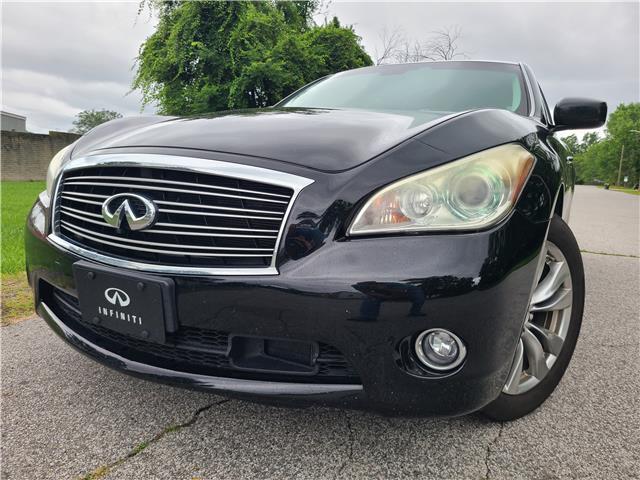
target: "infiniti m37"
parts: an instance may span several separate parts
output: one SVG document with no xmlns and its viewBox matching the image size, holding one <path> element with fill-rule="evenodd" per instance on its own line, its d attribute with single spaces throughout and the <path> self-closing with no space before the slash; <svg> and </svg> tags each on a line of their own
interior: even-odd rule
<svg viewBox="0 0 640 480">
<path fill-rule="evenodd" d="M 552 115 L 532 70 L 522 63 L 455 61 L 370 67 L 329 75 L 302 88 L 272 107 L 191 117 L 145 116 L 113 120 L 95 128 L 51 159 L 46 186 L 29 215 L 26 239 L 27 268 L 38 314 L 71 346 L 107 366 L 135 376 L 255 400 L 362 407 L 395 414 L 460 415 L 479 410 L 494 420 L 516 419 L 536 409 L 554 391 L 569 363 L 580 332 L 584 300 L 584 275 L 579 248 L 568 224 L 576 173 L 558 131 L 602 126 L 606 118 L 606 103 L 582 98 L 566 98 L 556 104 Z"/>
</svg>

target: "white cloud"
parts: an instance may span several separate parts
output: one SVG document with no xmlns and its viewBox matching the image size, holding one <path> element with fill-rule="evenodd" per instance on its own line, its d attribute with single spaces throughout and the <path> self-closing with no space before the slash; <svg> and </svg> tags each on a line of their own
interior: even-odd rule
<svg viewBox="0 0 640 480">
<path fill-rule="evenodd" d="M 139 92 L 129 93 L 133 74 L 132 67 L 140 45 L 153 31 L 155 20 L 145 13 L 137 17 L 138 3 L 10 3 L 3 3 L 2 36 L 2 99 L 3 109 L 27 115 L 27 126 L 30 131 L 69 130 L 76 114 L 81 110 L 107 108 L 128 115 L 139 113 L 141 103 Z"/>
<path fill-rule="evenodd" d="M 490 59 L 526 62 L 534 70 L 551 106 L 564 96 L 590 96 L 607 101 L 611 112 L 619 103 L 640 102 L 640 4 L 636 2 L 622 3 L 525 3 L 519 2 L 497 3 L 437 3 L 433 2 L 413 3 L 356 3 L 339 1 L 330 5 L 327 17 L 336 15 L 344 25 L 353 24 L 369 54 L 380 48 L 380 34 L 385 28 L 392 29 L 399 25 L 409 39 L 426 40 L 431 32 L 451 26 L 459 26 L 463 35 L 458 46 L 473 59 Z"/>
<path fill-rule="evenodd" d="M 343 24 L 353 24 L 369 52 L 373 54 L 382 29 L 402 25 L 407 36 L 416 39 L 425 39 L 435 30 L 459 24 L 463 35 L 460 46 L 473 58 L 525 61 L 534 69 L 551 105 L 564 96 L 591 96 L 607 100 L 611 111 L 621 102 L 639 101 L 638 75 L 640 67 L 639 3 L 633 3 L 432 3 L 350 3 L 336 2 L 329 5 L 328 16 L 337 15 Z M 145 11 L 138 17 L 139 2 L 118 2 L 33 3 L 2 2 L 2 108 L 27 115 L 28 128 L 33 131 L 68 130 L 76 113 L 82 109 L 107 108 L 128 115 L 137 114 L 141 105 L 139 92 L 129 93 L 133 74 L 132 67 L 140 45 L 153 31 L 156 20 Z"/>
</svg>

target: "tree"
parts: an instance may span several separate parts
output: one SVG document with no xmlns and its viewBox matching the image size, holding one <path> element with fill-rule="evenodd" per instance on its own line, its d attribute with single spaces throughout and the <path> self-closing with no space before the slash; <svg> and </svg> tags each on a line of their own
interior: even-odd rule
<svg viewBox="0 0 640 480">
<path fill-rule="evenodd" d="M 75 133 L 83 134 L 95 127 L 101 124 L 114 119 L 123 117 L 121 113 L 104 109 L 100 110 L 91 110 L 86 110 L 79 112 L 76 116 L 76 120 L 72 121 L 74 127 L 71 131 Z"/>
<path fill-rule="evenodd" d="M 351 28 L 341 26 L 337 19 L 320 26 L 312 24 L 312 15 L 323 3 L 319 1 L 272 1 L 262 2 L 153 2 L 146 4 L 157 12 L 159 20 L 156 30 L 141 46 L 137 60 L 133 88 L 141 90 L 144 103 L 156 103 L 163 114 L 196 114 L 233 108 L 262 107 L 271 105 L 310 81 L 327 74 L 373 64 L 370 58 L 363 50 L 359 38 Z"/>
<path fill-rule="evenodd" d="M 621 104 L 609 117 L 607 125 L 608 136 L 614 145 L 614 148 L 618 161 L 615 166 L 619 166 L 619 160 L 622 155 L 622 177 L 628 176 L 633 184 L 639 181 L 640 175 L 640 103 L 631 103 L 629 104 Z M 615 177 L 617 182 L 617 169 Z"/>
<path fill-rule="evenodd" d="M 461 38 L 461 30 L 459 26 L 454 26 L 432 32 L 429 38 L 423 41 L 407 39 L 402 29 L 398 27 L 390 31 L 385 28 L 380 35 L 381 45 L 381 50 L 376 49 L 376 65 L 387 63 L 404 63 L 441 60 L 453 60 L 458 57 L 467 58 L 466 54 L 460 51 L 458 43 Z"/>
<path fill-rule="evenodd" d="M 408 44 L 402 29 L 397 27 L 389 32 L 385 27 L 379 36 L 381 43 L 381 49 L 375 48 L 375 64 L 380 65 L 386 63 L 395 63 L 398 53 L 403 51 Z"/>
<path fill-rule="evenodd" d="M 567 146 L 570 153 L 575 156 L 579 153 L 582 153 L 582 146 L 580 142 L 575 134 L 572 134 L 562 139 Z"/>
<path fill-rule="evenodd" d="M 621 104 L 609 117 L 604 138 L 599 138 L 596 132 L 585 133 L 575 157 L 575 162 L 578 179 L 587 183 L 591 183 L 595 180 L 612 183 L 617 182 L 621 155 L 622 159 L 621 175 L 628 176 L 632 185 L 640 180 L 640 134 L 635 132 L 640 130 L 640 103 L 631 103 L 629 104 Z"/>
</svg>

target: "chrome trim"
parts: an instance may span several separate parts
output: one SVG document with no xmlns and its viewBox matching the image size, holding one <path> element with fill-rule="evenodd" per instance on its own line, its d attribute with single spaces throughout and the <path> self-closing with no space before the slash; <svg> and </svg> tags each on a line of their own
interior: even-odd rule
<svg viewBox="0 0 640 480">
<path fill-rule="evenodd" d="M 120 228 L 124 219 L 132 231 L 142 230 L 150 226 L 155 222 L 158 212 L 158 208 L 152 200 L 142 195 L 130 193 L 120 193 L 111 196 L 102 203 L 101 212 L 106 223 L 116 228 Z M 144 205 L 146 211 L 141 215 L 137 215 L 129 201 L 131 199 L 135 199 Z M 109 207 L 113 202 L 121 199 L 124 199 L 112 212 Z M 62 195 L 62 198 L 70 198 Z"/>
<path fill-rule="evenodd" d="M 91 204 L 101 206 L 103 206 L 104 202 L 95 201 L 91 200 L 86 200 L 88 199 L 70 197 L 66 196 L 66 193 L 59 195 L 59 198 L 61 198 L 80 203 Z"/>
<path fill-rule="evenodd" d="M 178 202 L 159 200 L 154 200 L 154 203 L 162 205 L 182 206 L 192 208 L 198 208 L 218 210 L 243 212 L 258 213 L 277 215 L 281 217 L 283 212 L 280 212 L 268 210 L 244 209 L 229 207 L 215 206 Z"/>
<path fill-rule="evenodd" d="M 530 101 L 531 106 L 529 112 L 529 117 L 535 117 L 535 99 L 530 81 L 528 73 L 525 67 L 524 63 L 520 62 L 518 64 L 524 77 Z"/>
<path fill-rule="evenodd" d="M 156 273 L 164 273 L 180 275 L 218 275 L 222 276 L 255 275 L 277 275 L 276 259 L 288 219 L 294 204 L 301 190 L 315 182 L 311 179 L 270 169 L 216 160 L 157 154 L 139 154 L 97 154 L 70 160 L 62 167 L 57 177 L 52 204 L 51 234 L 47 238 L 58 247 L 82 257 L 113 266 Z M 233 268 L 190 267 L 170 265 L 166 266 L 116 258 L 73 244 L 56 234 L 56 217 L 59 188 L 65 173 L 83 168 L 99 166 L 123 166 L 160 168 L 222 176 L 268 184 L 292 189 L 293 193 L 285 210 L 277 236 L 271 257 L 271 263 L 268 267 L 246 268 Z M 205 227 L 187 226 L 191 228 L 205 230 L 214 229 L 219 230 L 225 227 Z M 234 231 L 264 231 L 272 233 L 277 231 L 271 230 L 245 229 L 232 229 Z M 223 255 L 221 254 L 198 254 L 202 256 Z M 181 224 L 171 224 L 172 227 L 181 227 Z M 272 199 L 274 203 L 287 203 Z M 258 202 L 270 200 L 257 198 Z M 186 252 L 174 252 L 183 256 Z M 158 222 L 157 226 L 168 226 Z M 209 194 L 212 192 L 202 192 L 201 194 Z M 133 184 L 134 189 L 140 187 Z M 67 210 L 71 208 L 62 206 Z"/>
<path fill-rule="evenodd" d="M 66 179 L 67 181 L 72 180 L 102 179 L 113 180 L 139 181 L 149 183 L 159 183 L 176 185 L 193 186 L 193 183 L 160 179 L 146 178 L 121 177 L 115 176 L 81 176 L 79 177 L 71 177 Z M 217 186 L 202 184 L 195 184 L 199 187 L 208 188 L 219 190 L 231 191 L 248 193 L 285 198 L 289 198 L 285 195 L 277 194 L 266 192 L 236 188 Z"/>
<path fill-rule="evenodd" d="M 80 215 L 75 214 L 65 210 L 65 215 L 78 219 L 82 221 L 99 225 L 105 227 L 116 229 L 119 227 L 115 226 L 114 226 L 104 222 L 104 219 L 103 221 L 99 221 L 88 218 L 85 218 Z M 79 210 L 75 210 L 73 211 L 79 212 Z M 84 213 L 88 213 L 90 212 L 86 212 Z"/>
<path fill-rule="evenodd" d="M 86 197 L 95 198 L 106 199 L 110 196 L 106 195 L 103 195 L 90 193 L 80 192 L 65 192 L 65 195 L 70 195 L 80 197 Z"/>
<path fill-rule="evenodd" d="M 257 232 L 266 233 L 278 233 L 278 230 L 260 229 L 242 228 L 207 226 L 201 226 L 184 224 L 172 223 L 159 222 L 154 225 L 156 226 L 173 227 L 186 228 L 197 229 L 212 230 L 235 231 Z"/>
<path fill-rule="evenodd" d="M 205 212 L 199 212 L 189 211 L 170 209 L 165 209 L 161 208 L 158 212 L 172 213 L 188 215 L 199 215 L 219 217 L 244 218 L 252 219 L 271 220 L 282 220 L 282 215 L 278 215 L 277 217 L 266 216 L 244 215 L 225 214 L 221 213 Z"/>
<path fill-rule="evenodd" d="M 231 234 L 200 232 L 189 232 L 178 230 L 158 230 L 154 229 L 145 229 L 145 233 L 149 233 L 168 234 L 190 236 L 202 236 L 226 238 L 267 238 L 276 239 L 278 235 L 253 235 Z M 75 218 L 85 222 L 92 223 L 102 226 L 117 229 L 114 225 L 107 224 L 103 221 L 98 221 L 88 218 L 83 218 L 82 216 L 69 212 L 65 212 L 65 214 L 73 218 Z M 163 223 L 159 225 L 165 225 L 176 226 L 176 224 L 165 224 Z M 217 227 L 209 227 L 213 229 Z M 234 230 L 229 228 L 228 230 Z M 154 225 L 158 226 L 159 224 Z"/>
<path fill-rule="evenodd" d="M 433 328 L 424 331 L 417 337 L 414 345 L 414 349 L 420 361 L 428 368 L 441 372 L 450 371 L 456 368 L 465 360 L 467 352 L 465 345 L 459 337 L 447 329 L 441 328 Z M 456 360 L 450 364 L 446 365 L 437 365 L 427 358 L 422 349 L 422 341 L 428 334 L 435 331 L 441 331 L 450 335 L 455 341 L 458 347 L 458 356 Z"/>
<path fill-rule="evenodd" d="M 272 203 L 287 204 L 288 202 L 286 201 L 246 196 L 217 193 L 194 190 L 179 189 L 159 186 L 155 187 L 145 185 L 141 185 L 122 183 L 90 182 L 81 182 L 76 181 L 72 182 L 65 182 L 65 185 L 78 185 L 101 186 L 123 187 L 130 188 L 134 188 L 144 190 L 154 190 L 167 191 L 191 194 L 213 196 L 217 197 L 234 198 L 248 200 L 260 201 Z"/>
<path fill-rule="evenodd" d="M 75 209 L 74 208 L 63 205 L 60 208 L 66 211 L 70 211 L 81 214 L 90 216 L 95 218 L 99 218 L 103 220 L 104 223 L 104 220 L 102 216 L 102 215 Z M 108 226 L 109 225 L 105 223 L 105 225 L 107 225 Z"/>
<path fill-rule="evenodd" d="M 51 200 L 46 190 L 44 190 L 39 194 L 38 198 L 41 203 L 45 209 L 46 209 L 50 208 Z"/>
<path fill-rule="evenodd" d="M 271 252 L 271 248 L 257 248 L 235 247 L 224 247 L 202 246 L 178 244 L 179 245 L 159 242 L 154 242 L 139 240 L 124 239 L 119 237 L 114 236 L 88 230 L 73 224 L 65 220 L 61 220 L 60 222 L 63 227 L 74 232 L 76 234 L 81 235 L 79 232 L 85 233 L 85 238 L 91 238 L 91 236 L 96 236 L 102 238 L 111 239 L 126 243 L 144 245 L 163 247 L 180 248 L 200 250 L 242 251 L 266 251 Z M 127 246 L 121 245 L 122 249 Z"/>
<path fill-rule="evenodd" d="M 177 202 L 158 200 L 154 200 L 155 204 L 182 206 L 193 208 L 198 208 L 220 210 L 244 212 L 259 213 L 282 215 L 283 212 L 268 210 L 246 209 L 218 206 L 214 206 L 181 202 Z M 71 201 L 76 200 L 73 198 L 69 198 L 68 195 L 80 198 L 86 197 L 102 199 L 106 199 L 110 196 L 81 192 L 66 192 L 60 196 Z M 102 206 L 103 202 L 94 202 L 84 199 L 84 203 L 90 203 Z M 127 194 L 119 194 L 123 196 Z"/>
<path fill-rule="evenodd" d="M 187 211 L 171 209 L 158 209 L 158 212 L 172 213 L 188 215 L 199 215 L 220 217 L 243 218 L 267 220 L 282 220 L 282 212 L 261 211 L 257 210 L 243 209 L 245 210 L 226 207 L 219 207 L 199 205 L 193 205 L 199 208 L 219 209 L 227 211 L 243 211 L 269 214 L 274 213 L 278 215 L 277 217 L 267 216 L 239 215 L 228 214 L 209 212 L 205 212 Z M 60 198 L 81 203 L 103 206 L 105 202 L 99 202 L 78 198 L 67 197 L 66 193 L 59 196 Z M 181 205 L 188 206 L 193 204 L 159 201 L 154 201 L 154 203 L 171 204 L 181 206 Z M 83 212 L 99 218 L 104 218 L 104 215 L 99 215 L 88 212 Z M 68 207 L 62 206 L 62 208 L 72 208 Z"/>
<path fill-rule="evenodd" d="M 181 379 L 190 381 L 193 386 L 206 389 L 248 394 L 291 395 L 353 394 L 361 393 L 364 387 L 360 384 L 327 384 L 305 383 L 279 382 L 218 377 L 194 374 L 158 367 L 134 361 L 103 348 L 89 341 L 67 326 L 51 309 L 45 302 L 40 302 L 37 309 L 39 315 L 59 329 L 58 334 L 73 346 L 93 358 L 100 357 L 104 358 L 103 362 L 119 366 L 118 368 L 128 373 L 171 379 Z"/>
<path fill-rule="evenodd" d="M 97 262 L 127 269 L 139 270 L 151 273 L 159 273 L 179 275 L 197 275 L 242 276 L 259 275 L 278 275 L 278 269 L 270 266 L 265 268 L 231 268 L 225 269 L 219 268 L 168 266 L 149 264 L 110 257 L 78 246 L 67 241 L 58 236 L 51 234 L 48 238 L 51 242 L 61 248 L 81 256 Z M 157 253 L 158 251 L 141 248 L 141 250 Z M 177 254 L 185 255 L 185 252 L 174 252 Z M 203 256 L 217 256 L 215 255 L 199 254 Z M 168 251 L 163 250 L 162 253 L 168 254 Z M 114 246 L 122 246 L 115 243 Z"/>
<path fill-rule="evenodd" d="M 278 237 L 275 235 L 253 235 L 231 234 L 214 233 L 200 232 L 187 232 L 178 230 L 172 231 L 173 230 L 168 230 L 147 229 L 144 233 L 170 234 L 172 235 L 195 236 L 215 237 L 226 238 L 256 238 L 271 239 L 275 239 Z"/>
</svg>

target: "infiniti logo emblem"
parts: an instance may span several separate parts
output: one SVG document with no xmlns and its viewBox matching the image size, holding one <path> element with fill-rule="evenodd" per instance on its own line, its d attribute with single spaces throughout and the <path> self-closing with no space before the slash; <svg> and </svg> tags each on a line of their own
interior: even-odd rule
<svg viewBox="0 0 640 480">
<path fill-rule="evenodd" d="M 114 287 L 105 290 L 104 294 L 107 301 L 114 305 L 118 305 L 121 307 L 127 307 L 130 303 L 130 298 L 128 294 L 122 290 Z"/>
<path fill-rule="evenodd" d="M 150 226 L 154 223 L 157 215 L 157 208 L 151 199 L 141 195 L 130 193 L 122 193 L 111 196 L 102 203 L 102 216 L 107 223 L 117 228 L 122 228 L 125 224 L 131 230 L 141 230 Z"/>
</svg>

